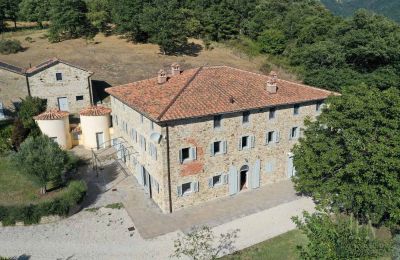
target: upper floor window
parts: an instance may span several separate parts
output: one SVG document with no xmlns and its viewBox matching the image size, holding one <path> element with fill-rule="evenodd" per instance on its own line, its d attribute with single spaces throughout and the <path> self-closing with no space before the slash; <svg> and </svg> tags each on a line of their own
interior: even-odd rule
<svg viewBox="0 0 400 260">
<path fill-rule="evenodd" d="M 76 96 L 76 101 L 80 101 L 84 100 L 84 96 L 82 95 L 78 96 Z"/>
<path fill-rule="evenodd" d="M 299 114 L 300 106 L 299 104 L 295 104 L 293 107 L 293 113 L 294 115 L 298 115 Z"/>
<path fill-rule="evenodd" d="M 249 123 L 250 119 L 250 113 L 249 111 L 245 111 L 244 113 L 243 111 L 242 122 L 244 124 Z"/>
<path fill-rule="evenodd" d="M 213 127 L 216 128 L 220 128 L 221 126 L 222 116 L 220 115 L 216 115 L 218 116 L 214 116 L 213 123 Z"/>
<path fill-rule="evenodd" d="M 316 104 L 316 111 L 319 112 L 321 111 L 323 103 L 322 101 L 318 101 Z"/>
<path fill-rule="evenodd" d="M 227 149 L 227 142 L 225 141 L 216 141 L 212 143 L 210 149 L 211 149 L 210 153 L 212 157 L 213 156 L 220 154 L 225 154 Z"/>
<path fill-rule="evenodd" d="M 291 131 L 290 132 L 290 136 L 289 134 L 290 139 L 297 139 L 300 135 L 300 128 L 298 127 L 292 127 Z"/>
<path fill-rule="evenodd" d="M 184 148 L 180 149 L 179 154 L 179 161 L 181 164 L 185 162 L 192 161 L 197 159 L 197 152 L 195 147 L 186 147 L 188 148 Z"/>
<path fill-rule="evenodd" d="M 239 150 L 247 149 L 252 148 L 253 148 L 255 143 L 255 139 L 254 136 L 242 136 L 239 141 Z"/>
<path fill-rule="evenodd" d="M 62 73 L 56 73 L 56 80 L 58 81 L 62 81 Z"/>
<path fill-rule="evenodd" d="M 279 132 L 277 131 L 269 131 L 268 133 L 267 131 L 266 140 L 266 144 L 274 143 L 278 143 L 279 141 Z"/>
<path fill-rule="evenodd" d="M 270 120 L 275 118 L 276 116 L 276 109 L 277 108 L 273 107 L 269 109 L 269 118 Z"/>
</svg>

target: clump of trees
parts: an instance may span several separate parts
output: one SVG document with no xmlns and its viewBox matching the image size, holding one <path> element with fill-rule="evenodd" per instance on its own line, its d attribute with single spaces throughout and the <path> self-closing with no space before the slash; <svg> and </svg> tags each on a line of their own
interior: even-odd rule
<svg viewBox="0 0 400 260">
<path fill-rule="evenodd" d="M 0 40 L 0 53 L 3 54 L 8 54 L 17 53 L 23 50 L 23 48 L 20 41 L 16 40 Z"/>
<path fill-rule="evenodd" d="M 62 183 L 62 174 L 68 162 L 68 157 L 65 151 L 62 150 L 58 144 L 45 135 L 41 135 L 34 137 L 28 137 L 21 145 L 18 152 L 13 155 L 12 157 L 15 164 L 22 173 L 29 175 L 32 180 L 41 186 L 41 193 L 44 194 L 47 190 L 47 184 L 50 182 L 57 187 Z"/>
</svg>

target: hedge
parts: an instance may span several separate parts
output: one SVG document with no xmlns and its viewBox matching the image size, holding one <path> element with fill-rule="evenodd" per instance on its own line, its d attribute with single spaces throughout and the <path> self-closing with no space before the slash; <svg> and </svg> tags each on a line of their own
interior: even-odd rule
<svg viewBox="0 0 400 260">
<path fill-rule="evenodd" d="M 42 202 L 37 204 L 23 205 L 4 206 L 0 206 L 0 221 L 4 226 L 9 225 L 15 225 L 15 222 L 22 221 L 26 224 L 36 224 L 40 222 L 41 217 L 46 216 L 52 215 L 67 216 L 71 208 L 76 205 L 80 203 L 83 199 L 86 193 L 87 189 L 85 182 L 81 181 L 71 181 L 63 194 L 56 198 L 49 201 Z"/>
</svg>

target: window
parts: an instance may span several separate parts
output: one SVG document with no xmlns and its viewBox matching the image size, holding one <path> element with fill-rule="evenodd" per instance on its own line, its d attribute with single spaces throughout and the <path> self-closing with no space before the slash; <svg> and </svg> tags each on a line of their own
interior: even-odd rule
<svg viewBox="0 0 400 260">
<path fill-rule="evenodd" d="M 177 192 L 178 196 L 183 196 L 188 195 L 194 192 L 198 192 L 198 186 L 199 186 L 198 182 L 194 181 L 195 182 L 188 182 L 181 185 L 177 187 Z"/>
<path fill-rule="evenodd" d="M 299 137 L 299 127 L 293 127 L 290 132 L 290 139 L 295 139 Z"/>
<path fill-rule="evenodd" d="M 82 95 L 78 96 L 76 96 L 76 101 L 80 101 L 84 100 L 84 96 Z"/>
<path fill-rule="evenodd" d="M 270 131 L 267 133 L 266 142 L 268 144 L 274 142 L 276 139 L 276 135 L 275 131 Z"/>
<path fill-rule="evenodd" d="M 152 121 L 150 121 L 150 126 L 151 130 L 154 130 L 154 122 Z"/>
<path fill-rule="evenodd" d="M 211 156 L 214 156 L 218 154 L 225 154 L 227 149 L 226 146 L 227 146 L 227 142 L 225 141 L 216 141 L 211 144 L 210 151 Z"/>
<path fill-rule="evenodd" d="M 300 105 L 296 104 L 293 106 L 293 113 L 294 115 L 298 115 L 299 113 Z"/>
<path fill-rule="evenodd" d="M 157 160 L 157 148 L 154 144 L 150 143 L 149 146 L 149 153 L 154 160 Z"/>
<path fill-rule="evenodd" d="M 217 128 L 221 128 L 221 124 L 222 116 L 218 115 L 219 116 L 214 116 L 213 123 L 213 125 L 215 129 Z"/>
<path fill-rule="evenodd" d="M 58 81 L 62 81 L 62 73 L 56 73 L 56 80 Z"/>
<path fill-rule="evenodd" d="M 55 142 L 57 142 L 57 137 L 50 137 L 51 140 Z"/>
<path fill-rule="evenodd" d="M 221 175 L 217 175 L 212 178 L 212 182 L 213 186 L 219 185 L 222 184 L 222 179 Z"/>
<path fill-rule="evenodd" d="M 146 151 L 146 140 L 144 136 L 140 135 L 139 138 L 139 144 L 142 150 L 145 151 Z"/>
<path fill-rule="evenodd" d="M 131 136 L 132 142 L 133 140 L 136 144 L 137 142 L 137 131 L 136 130 L 132 128 L 131 131 Z"/>
<path fill-rule="evenodd" d="M 271 120 L 275 118 L 276 114 L 276 108 L 274 107 L 272 108 L 270 108 L 269 111 L 269 119 Z"/>
<path fill-rule="evenodd" d="M 196 160 L 197 154 L 196 148 L 192 148 L 191 147 L 187 148 L 182 148 L 179 152 L 179 161 L 181 164 L 189 161 Z"/>
<path fill-rule="evenodd" d="M 143 125 L 144 122 L 144 116 L 142 115 L 140 115 L 140 120 Z"/>
<path fill-rule="evenodd" d="M 242 123 L 245 124 L 249 123 L 250 119 L 250 113 L 249 111 L 245 111 L 244 113 L 243 111 Z"/>
<path fill-rule="evenodd" d="M 243 136 L 240 138 L 239 145 L 239 150 L 253 148 L 255 143 L 254 140 L 255 142 L 254 136 Z"/>
<path fill-rule="evenodd" d="M 316 104 L 316 111 L 319 112 L 321 111 L 322 106 L 323 102 L 322 101 L 318 101 Z"/>
</svg>

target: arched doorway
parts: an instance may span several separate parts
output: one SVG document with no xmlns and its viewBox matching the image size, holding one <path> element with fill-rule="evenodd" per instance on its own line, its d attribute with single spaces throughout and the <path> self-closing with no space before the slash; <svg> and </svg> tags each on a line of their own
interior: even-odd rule
<svg viewBox="0 0 400 260">
<path fill-rule="evenodd" d="M 249 167 L 247 165 L 243 165 L 240 169 L 239 178 L 239 189 L 240 191 L 244 190 L 248 188 L 248 179 Z"/>
</svg>

